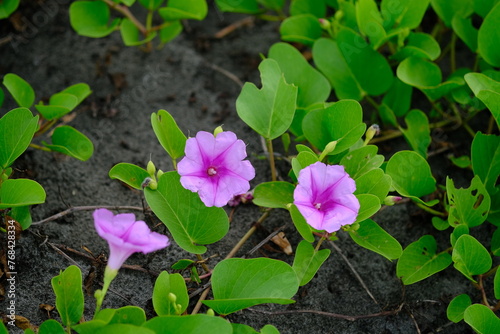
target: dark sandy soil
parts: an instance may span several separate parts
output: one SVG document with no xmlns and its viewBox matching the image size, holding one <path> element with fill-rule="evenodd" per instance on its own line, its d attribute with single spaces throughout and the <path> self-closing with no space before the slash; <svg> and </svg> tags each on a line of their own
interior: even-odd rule
<svg viewBox="0 0 500 334">
<path fill-rule="evenodd" d="M 39 100 L 77 82 L 88 82 L 93 92 L 78 109 L 77 116 L 70 124 L 89 136 L 95 146 L 94 156 L 86 162 L 31 149 L 18 160 L 16 177 L 31 177 L 43 185 L 47 193 L 47 202 L 32 209 L 35 222 L 73 206 L 126 205 L 143 206 L 142 193 L 128 189 L 108 176 L 109 169 L 116 163 L 127 162 L 145 166 L 150 156 L 158 168 L 169 170 L 173 167 L 158 143 L 150 126 L 150 114 L 160 109 L 168 109 L 186 134 L 194 134 L 200 130 L 210 131 L 222 124 L 248 143 L 248 153 L 258 172 L 253 185 L 270 179 L 266 161 L 258 157 L 264 153 L 260 141 L 236 115 L 235 102 L 240 90 L 240 85 L 220 70 L 228 71 L 241 81 L 259 82 L 257 67 L 260 61 L 259 53 L 266 54 L 270 45 L 278 40 L 277 24 L 262 22 L 241 29 L 219 41 L 210 37 L 221 28 L 244 17 L 219 13 L 211 2 L 209 17 L 203 22 L 191 22 L 184 33 L 164 48 L 148 54 L 136 48 L 124 47 L 118 32 L 100 40 L 78 36 L 69 26 L 66 1 L 54 2 L 58 15 L 46 15 L 46 21 L 41 20 L 40 7 L 30 8 L 24 20 L 35 24 L 36 31 L 29 34 L 14 31 L 9 22 L 1 21 L 2 31 L 26 38 L 14 46 L 8 43 L 0 48 L 0 74 L 16 73 L 32 84 Z M 464 324 L 450 324 L 446 317 L 447 304 L 456 294 L 467 293 L 477 299 L 480 294 L 452 268 L 414 285 L 403 287 L 395 274 L 396 263 L 355 245 L 346 234 L 340 233 L 340 240 L 336 244 L 363 280 L 377 302 L 372 300 L 339 253 L 329 244 L 332 254 L 312 281 L 300 290 L 291 306 L 263 305 L 228 316 L 229 321 L 247 324 L 259 329 L 266 324 L 273 324 L 283 333 L 470 333 Z M 16 288 L 17 313 L 37 325 L 49 317 L 59 318 L 57 313 L 38 309 L 40 304 L 56 304 L 49 280 L 72 263 L 49 244 L 63 245 L 87 254 L 81 247 L 86 246 L 94 255 L 107 254 L 107 244 L 94 232 L 91 211 L 82 211 L 45 224 L 34 226 L 23 233 L 16 250 L 18 273 Z M 430 232 L 446 245 L 447 234 L 432 229 L 429 216 L 410 203 L 384 209 L 373 218 L 405 246 Z M 121 269 L 103 306 L 116 308 L 130 304 L 142 307 L 152 316 L 151 295 L 155 277 L 142 271 Z M 208 265 L 213 266 L 223 257 L 261 214 L 255 206 L 237 208 L 229 234 L 222 241 L 209 247 L 206 256 L 216 256 Z M 182 258 L 195 258 L 174 245 L 148 256 L 135 255 L 126 262 L 155 271 L 168 270 L 173 263 Z M 259 231 L 240 252 L 239 257 L 281 225 L 295 248 L 300 240 L 286 211 L 274 210 L 264 225 L 267 231 Z M 97 278 L 88 285 L 95 289 L 101 280 L 102 268 L 88 258 L 65 250 L 82 269 L 84 278 L 97 267 Z M 301 311 L 310 310 L 357 316 L 374 314 L 400 309 L 399 313 L 388 316 L 381 315 L 353 321 Z M 439 183 L 444 183 L 444 173 L 462 173 L 436 157 L 430 164 L 437 164 L 442 175 L 436 175 Z M 284 260 L 291 264 L 293 258 L 264 246 L 260 255 Z M 94 298 L 87 294 L 85 316 L 89 320 L 94 309 Z M 407 144 L 397 140 L 381 146 L 387 151 Z M 8 98 L 0 112 L 0 116 L 15 105 Z M 137 211 L 138 216 L 153 224 L 158 221 Z M 280 161 L 281 175 L 286 176 L 288 166 Z M 297 311 L 279 316 L 264 312 Z M 7 307 L 2 299 L 0 314 Z M 158 231 L 169 234 L 165 228 L 159 226 Z M 12 333 L 22 332 L 11 328 Z"/>
</svg>

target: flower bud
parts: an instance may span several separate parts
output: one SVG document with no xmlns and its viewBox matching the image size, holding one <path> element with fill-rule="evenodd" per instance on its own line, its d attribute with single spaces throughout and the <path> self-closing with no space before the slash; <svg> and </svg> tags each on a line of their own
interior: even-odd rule
<svg viewBox="0 0 500 334">
<path fill-rule="evenodd" d="M 319 158 L 319 161 L 322 161 L 327 155 L 335 150 L 337 143 L 337 141 L 330 141 L 325 147 L 325 148 L 321 154 Z"/>
<path fill-rule="evenodd" d="M 214 136 L 216 137 L 219 133 L 223 132 L 223 130 L 222 126 L 218 126 L 218 127 L 214 129 Z"/>
<path fill-rule="evenodd" d="M 388 206 L 392 206 L 392 205 L 396 204 L 402 200 L 402 197 L 398 196 L 387 196 L 384 200 L 384 204 Z"/>
<path fill-rule="evenodd" d="M 323 18 L 319 18 L 318 20 L 322 29 L 326 30 L 330 28 L 331 24 L 329 20 Z"/>
<path fill-rule="evenodd" d="M 157 173 L 157 179 L 158 179 L 165 173 L 161 170 L 158 170 Z"/>
<path fill-rule="evenodd" d="M 168 299 L 171 303 L 175 303 L 177 299 L 177 297 L 174 293 L 170 292 L 169 294 L 168 292 Z"/>
<path fill-rule="evenodd" d="M 380 129 L 379 125 L 375 124 L 372 124 L 367 130 L 365 136 L 365 145 L 375 136 L 379 134 L 380 134 Z"/>
<path fill-rule="evenodd" d="M 156 180 L 153 179 L 149 177 L 146 177 L 142 183 L 141 182 L 141 187 L 144 188 L 149 187 L 149 188 L 154 190 L 157 189 L 157 184 Z"/>
<path fill-rule="evenodd" d="M 156 170 L 154 163 L 150 160 L 147 165 L 147 171 L 149 175 L 153 178 L 154 178 Z"/>
<path fill-rule="evenodd" d="M 214 316 L 215 315 L 215 311 L 214 313 L 213 309 L 209 308 L 211 309 L 208 309 L 206 314 L 210 316 Z"/>
</svg>

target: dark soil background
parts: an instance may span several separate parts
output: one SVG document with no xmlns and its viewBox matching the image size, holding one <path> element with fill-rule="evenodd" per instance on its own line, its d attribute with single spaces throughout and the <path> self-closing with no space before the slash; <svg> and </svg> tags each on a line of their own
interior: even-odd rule
<svg viewBox="0 0 500 334">
<path fill-rule="evenodd" d="M 271 179 L 260 139 L 236 116 L 235 101 L 241 89 L 238 80 L 259 83 L 259 53 L 266 54 L 269 47 L 279 40 L 278 24 L 258 21 L 239 29 L 221 40 L 211 37 L 221 29 L 245 16 L 220 13 L 210 1 L 208 18 L 202 22 L 189 21 L 183 34 L 160 50 L 145 53 L 137 48 L 124 46 L 118 32 L 100 40 L 78 36 L 69 25 L 68 0 L 48 0 L 42 3 L 26 2 L 12 21 L 0 21 L 1 37 L 10 36 L 10 41 L 0 47 L 0 74 L 15 73 L 28 81 L 36 91 L 36 102 L 80 81 L 89 84 L 93 92 L 76 111 L 76 117 L 69 124 L 86 134 L 95 144 L 95 153 L 89 161 L 81 162 L 65 156 L 29 149 L 16 163 L 16 177 L 30 177 L 42 184 L 47 193 L 46 203 L 32 208 L 33 221 L 37 221 L 74 206 L 124 205 L 143 206 L 142 192 L 132 191 L 107 175 L 111 167 L 122 161 L 145 166 L 150 158 L 164 171 L 172 169 L 172 165 L 156 139 L 150 125 L 150 114 L 160 109 L 168 109 L 186 134 L 193 135 L 200 130 L 212 131 L 218 124 L 234 132 L 248 144 L 249 156 L 258 173 L 253 185 Z M 230 321 L 247 324 L 258 330 L 266 324 L 273 324 L 283 333 L 470 333 L 470 329 L 463 324 L 452 324 L 446 318 L 446 306 L 459 293 L 469 293 L 477 303 L 481 294 L 452 267 L 419 283 L 404 288 L 395 274 L 396 263 L 358 246 L 344 233 L 339 233 L 338 247 L 363 280 L 377 301 L 372 300 L 337 250 L 329 243 L 324 246 L 332 249 L 332 254 L 312 281 L 297 292 L 295 305 L 262 305 L 227 316 Z M 94 231 L 91 211 L 81 211 L 48 223 L 34 226 L 23 232 L 16 249 L 17 278 L 16 285 L 16 312 L 36 326 L 48 318 L 58 318 L 57 312 L 40 309 L 39 304 L 56 305 L 50 279 L 75 261 L 82 269 L 84 279 L 89 278 L 87 286 L 94 291 L 102 280 L 102 254 L 108 254 L 107 244 Z M 435 235 L 442 250 L 448 246 L 448 233 L 441 233 L 432 228 L 430 217 L 410 202 L 381 210 L 374 219 L 405 247 L 426 233 Z M 112 285 L 103 307 L 116 308 L 131 304 L 145 308 L 149 317 L 154 316 L 151 297 L 155 276 L 142 271 L 122 269 Z M 262 214 L 255 206 L 241 206 L 236 210 L 230 231 L 222 241 L 208 247 L 207 257 L 214 256 L 207 265 L 214 267 Z M 259 231 L 237 255 L 242 256 L 276 228 L 282 226 L 294 249 L 300 240 L 287 212 L 275 209 Z M 195 258 L 174 244 L 167 249 L 147 256 L 140 254 L 133 255 L 127 262 L 157 272 L 167 269 L 180 258 Z M 440 174 L 435 176 L 442 185 L 446 174 L 455 174 L 469 181 L 470 176 L 452 166 L 440 155 L 429 160 Z M 315 313 L 301 313 L 302 309 L 356 316 L 373 314 L 400 309 L 397 314 L 376 316 L 352 321 Z M 254 256 L 266 256 L 292 263 L 294 257 L 285 255 L 272 244 L 267 244 Z M 407 147 L 403 139 L 381 144 L 382 153 Z M 90 319 L 94 310 L 94 297 L 86 295 L 85 319 Z M 97 260 L 73 253 L 61 244 L 90 256 L 82 247 L 87 247 Z M 136 212 L 138 218 L 145 219 L 153 226 L 159 222 L 156 218 Z M 7 97 L 0 115 L 14 107 L 13 101 Z M 286 177 L 289 166 L 283 161 L 279 161 L 281 176 Z M 59 245 L 72 261 L 56 251 L 50 244 Z M 268 314 L 287 310 L 297 312 L 284 315 Z M 0 313 L 5 314 L 6 299 L 2 298 Z M 15 30 L 18 24 L 24 24 L 25 31 Z M 168 234 L 164 227 L 158 226 L 157 231 Z M 10 329 L 12 333 L 21 333 L 19 329 Z M 282 149 L 277 140 L 276 150 Z"/>
</svg>

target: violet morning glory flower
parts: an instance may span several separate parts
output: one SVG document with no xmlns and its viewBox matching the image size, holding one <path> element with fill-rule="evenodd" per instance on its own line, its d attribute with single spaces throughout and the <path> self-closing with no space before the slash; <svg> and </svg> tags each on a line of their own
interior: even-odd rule
<svg viewBox="0 0 500 334">
<path fill-rule="evenodd" d="M 351 224 L 355 222 L 360 206 L 359 201 L 353 193 L 356 189 L 355 181 L 346 173 L 343 166 L 337 165 L 327 165 L 321 162 L 317 162 L 299 171 L 298 184 L 294 192 L 294 203 L 309 225 L 318 230 L 325 230 L 330 233 L 337 231 L 344 225 Z"/>
<path fill-rule="evenodd" d="M 117 271 L 127 259 L 131 255 L 136 252 L 149 253 L 167 247 L 170 243 L 167 236 L 151 231 L 144 221 L 135 221 L 135 214 L 127 213 L 114 215 L 112 212 L 106 209 L 96 209 L 93 214 L 96 230 L 99 235 L 108 242 L 110 250 L 107 267 Z"/>
<path fill-rule="evenodd" d="M 250 188 L 249 181 L 255 177 L 255 170 L 248 160 L 242 160 L 247 157 L 246 150 L 246 146 L 243 141 L 238 139 L 234 133 L 229 131 L 224 131 L 219 133 L 215 136 L 208 132 L 201 131 L 193 138 L 189 138 L 186 143 L 185 152 L 185 157 L 179 162 L 177 170 L 181 176 L 180 181 L 183 187 L 194 192 L 198 192 L 200 198 L 207 207 L 221 207 L 227 204 L 235 195 L 239 195 L 247 192 Z"/>
</svg>

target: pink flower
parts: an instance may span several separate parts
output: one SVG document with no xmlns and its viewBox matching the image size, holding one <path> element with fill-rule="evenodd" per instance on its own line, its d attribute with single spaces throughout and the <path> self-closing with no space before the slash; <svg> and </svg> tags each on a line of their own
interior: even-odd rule
<svg viewBox="0 0 500 334">
<path fill-rule="evenodd" d="M 298 179 L 298 184 L 294 192 L 294 203 L 306 220 L 309 225 L 318 230 L 325 230 L 330 233 L 337 231 L 344 225 L 351 224 L 355 222 L 360 206 L 359 202 L 353 193 L 356 188 L 355 182 L 345 171 L 343 166 L 337 165 L 327 165 L 317 161 L 316 163 L 305 168 L 300 171 Z"/>
<path fill-rule="evenodd" d="M 96 209 L 93 214 L 96 229 L 99 236 L 108 241 L 110 252 L 107 266 L 111 269 L 118 270 L 127 259 L 131 255 L 136 252 L 149 253 L 167 247 L 170 243 L 167 236 L 151 231 L 144 221 L 135 221 L 135 215 L 130 213 L 120 214 L 115 215 L 110 211 L 106 209 Z"/>
<path fill-rule="evenodd" d="M 246 147 L 243 141 L 238 139 L 234 133 L 229 131 L 220 132 L 216 136 L 207 132 L 201 131 L 193 138 L 189 138 L 186 143 L 185 152 L 185 156 L 178 164 L 178 172 L 181 176 L 180 181 L 183 187 L 194 192 L 198 192 L 200 198 L 207 207 L 215 206 L 221 207 L 227 204 L 234 196 L 242 194 L 248 191 L 250 187 L 249 181 L 255 177 L 255 171 L 249 160 L 243 160 L 247 156 L 246 151 Z"/>
</svg>

